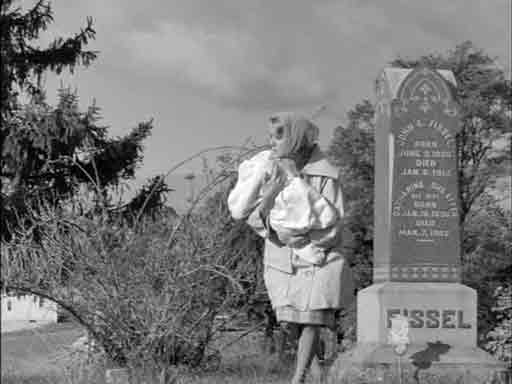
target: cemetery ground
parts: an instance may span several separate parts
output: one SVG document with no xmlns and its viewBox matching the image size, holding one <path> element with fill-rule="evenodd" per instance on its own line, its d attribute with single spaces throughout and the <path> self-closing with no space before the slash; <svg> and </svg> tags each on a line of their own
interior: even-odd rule
<svg viewBox="0 0 512 384">
<path fill-rule="evenodd" d="M 106 367 L 102 358 L 91 358 L 89 362 L 85 353 L 73 348 L 73 344 L 85 334 L 84 330 L 74 322 L 54 324 L 5 334 L 1 336 L 1 384 L 107 384 L 105 377 Z M 171 370 L 173 376 L 164 381 L 159 377 L 142 373 L 134 375 L 130 383 L 145 384 L 159 384 L 163 383 L 182 384 L 289 384 L 293 369 L 293 354 L 289 352 L 281 362 L 275 354 L 266 353 L 262 348 L 261 340 L 262 334 L 256 331 L 240 338 L 244 331 L 225 333 L 219 344 L 224 345 L 239 339 L 223 351 L 220 361 L 195 369 L 179 369 Z M 362 370 L 340 384 L 394 384 L 399 382 L 396 376 L 386 376 L 374 369 Z M 423 372 L 419 376 L 420 384 L 461 384 L 461 382 Z M 416 379 L 410 382 L 413 372 L 404 371 L 404 383 L 417 383 Z M 309 376 L 306 384 L 314 383 L 313 377 Z"/>
<path fill-rule="evenodd" d="M 1 383 L 6 384 L 22 383 L 29 384 L 105 384 L 105 367 L 101 361 L 86 362 L 86 354 L 78 352 L 71 345 L 86 333 L 76 324 L 70 322 L 54 324 L 33 329 L 1 334 Z M 176 383 L 193 384 L 217 384 L 225 383 L 229 384 L 288 383 L 292 372 L 293 362 L 290 357 L 284 364 L 273 354 L 264 353 L 258 340 L 258 332 L 249 334 L 224 350 L 220 363 L 215 366 L 199 368 L 195 370 L 180 370 Z M 221 343 L 228 343 L 240 336 L 241 332 L 226 332 Z M 144 381 L 148 384 L 160 384 L 157 379 Z"/>
<path fill-rule="evenodd" d="M 143 156 L 142 142 L 150 135 L 154 120 L 140 123 L 124 137 L 110 140 L 96 105 L 81 113 L 76 92 L 62 90 L 57 107 L 38 97 L 26 104 L 18 90 L 30 93 L 41 74 L 93 61 L 97 53 L 83 50 L 88 40 L 95 37 L 92 21 L 71 42 L 72 49 L 63 61 L 53 48 L 41 52 L 49 55 L 44 66 L 32 56 L 32 39 L 52 20 L 50 7 L 40 1 L 30 13 L 13 12 L 7 21 L 16 28 L 8 29 L 6 41 L 17 44 L 9 48 L 21 57 L 5 68 L 10 80 L 1 85 L 9 103 L 2 103 L 1 117 L 8 116 L 7 176 L 7 196 L 0 215 L 14 237 L 2 243 L 2 288 L 60 299 L 62 306 L 74 311 L 119 366 L 151 357 L 157 364 L 167 364 L 171 349 L 175 363 L 200 360 L 207 345 L 211 320 L 216 314 L 239 309 L 246 293 L 257 289 L 261 280 L 262 240 L 243 223 L 233 221 L 226 206 L 228 185 L 243 154 L 220 155 L 214 169 L 204 168 L 211 182 L 191 203 L 190 214 L 179 216 L 165 204 L 165 195 L 172 190 L 161 176 L 151 177 L 130 202 L 113 205 L 108 189 L 130 179 Z M 473 289 L 478 289 L 480 308 L 474 299 L 463 308 L 455 299 L 443 307 L 444 297 L 429 294 L 429 311 L 463 314 L 460 329 L 445 322 L 444 335 L 456 336 L 454 342 L 476 341 L 477 315 L 488 348 L 510 361 L 510 338 L 506 333 L 510 318 L 489 315 L 496 301 L 493 284 L 507 293 L 510 288 L 510 219 L 484 192 L 500 170 L 510 169 L 510 157 L 504 148 L 495 151 L 487 142 L 509 139 L 511 115 L 510 82 L 494 65 L 494 60 L 467 41 L 445 55 L 432 54 L 418 59 L 396 59 L 390 65 L 404 69 L 422 65 L 453 70 L 459 91 L 462 122 L 457 165 L 453 140 L 437 122 L 445 122 L 429 115 L 435 100 L 436 108 L 451 117 L 455 111 L 449 104 L 438 104 L 444 98 L 420 96 L 412 124 L 404 119 L 393 127 L 400 142 L 388 153 L 380 152 L 389 142 L 389 137 L 372 138 L 385 132 L 373 121 L 376 111 L 388 112 L 392 99 L 374 106 L 367 100 L 348 113 L 348 127 L 338 126 L 329 153 L 343 171 L 343 187 L 350 206 L 347 228 L 356 240 L 350 249 L 360 290 L 377 281 L 372 274 L 382 279 L 457 282 L 465 276 Z M 95 354 L 90 361 L 70 347 L 84 332 L 73 324 L 60 325 L 2 335 L 2 383 L 104 383 L 104 356 Z M 223 351 L 219 364 L 191 372 L 179 371 L 179 380 L 137 380 L 148 383 L 288 383 L 293 368 L 260 349 L 256 340 L 247 336 Z M 399 299 L 381 306 L 383 310 L 424 310 L 415 305 L 425 300 L 413 298 L 406 303 Z M 429 334 L 439 338 L 437 327 L 412 327 L 412 341 Z M 462 191 L 460 222 L 465 222 L 462 242 L 458 244 L 460 224 L 457 220 L 456 186 Z M 365 334 L 372 335 L 379 318 L 369 315 Z M 444 81 L 409 88 L 429 93 Z M 351 384 L 393 383 L 399 381 L 368 380 L 352 380 Z M 400 188 L 407 193 L 394 206 L 389 203 Z M 421 379 L 420 384 L 451 384 L 456 382 Z M 386 327 L 380 322 L 379 343 L 386 340 Z M 354 328 L 355 320 L 349 316 L 343 334 Z M 372 263 L 383 256 L 379 271 Z M 389 153 L 399 160 L 391 168 Z M 426 135 L 433 130 L 439 137 L 431 140 Z M 429 363 L 445 356 L 429 355 Z M 430 260 L 430 254 L 449 257 Z M 187 162 L 171 167 L 168 174 Z M 138 337 L 150 329 L 150 337 Z M 390 171 L 402 178 L 389 178 Z M 25 212 L 20 225 L 18 212 Z M 31 153 L 41 154 L 36 162 Z M 98 137 L 92 147 L 89 138 Z M 464 255 L 462 269 L 458 255 Z M 403 103 L 397 112 L 405 112 Z M 74 193 L 83 189 L 88 194 Z"/>
</svg>

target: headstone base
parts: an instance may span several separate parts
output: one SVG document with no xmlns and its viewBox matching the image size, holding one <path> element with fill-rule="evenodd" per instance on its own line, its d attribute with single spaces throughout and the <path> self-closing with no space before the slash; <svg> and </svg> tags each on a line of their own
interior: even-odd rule
<svg viewBox="0 0 512 384">
<path fill-rule="evenodd" d="M 380 344 L 358 344 L 352 349 L 339 356 L 329 370 L 327 384 L 355 384 L 359 383 L 374 384 L 415 384 L 419 383 L 438 384 L 512 384 L 512 376 L 505 363 L 498 361 L 489 354 L 478 348 L 462 348 L 452 347 L 446 352 L 442 344 L 410 345 L 406 353 L 399 357 L 390 345 Z"/>
<path fill-rule="evenodd" d="M 477 339 L 477 295 L 475 290 L 462 284 L 456 283 L 428 282 L 386 282 L 371 285 L 357 293 L 357 343 L 374 343 L 387 344 L 389 332 L 391 327 L 391 318 L 395 315 L 402 315 L 409 318 L 409 338 L 411 343 L 420 344 L 438 341 L 452 346 L 463 347 L 476 347 Z"/>
<path fill-rule="evenodd" d="M 512 384 L 507 376 L 507 366 L 476 346 L 477 304 L 476 290 L 458 283 L 424 282 L 384 282 L 375 284 L 358 292 L 357 303 L 357 345 L 337 358 L 330 370 L 328 383 L 333 384 L 351 383 L 384 384 L 482 384 L 486 383 L 499 384 Z M 394 313 L 409 317 L 409 330 L 408 337 L 410 342 L 405 353 L 400 357 L 389 343 L 390 319 Z"/>
</svg>

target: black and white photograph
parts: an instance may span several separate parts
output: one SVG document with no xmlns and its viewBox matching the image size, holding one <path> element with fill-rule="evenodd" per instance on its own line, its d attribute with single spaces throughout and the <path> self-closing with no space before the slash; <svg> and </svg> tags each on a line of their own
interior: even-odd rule
<svg viewBox="0 0 512 384">
<path fill-rule="evenodd" d="M 0 0 L 0 90 L 1 206 L 0 221 L 1 383 L 11 384 L 512 384 L 512 0 L 215 0 Z"/>
</svg>

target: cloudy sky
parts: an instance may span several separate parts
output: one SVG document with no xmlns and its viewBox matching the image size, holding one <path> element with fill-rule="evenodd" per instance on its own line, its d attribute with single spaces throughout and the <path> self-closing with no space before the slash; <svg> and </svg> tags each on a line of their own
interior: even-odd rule
<svg viewBox="0 0 512 384">
<path fill-rule="evenodd" d="M 103 123 L 110 126 L 112 135 L 123 134 L 140 121 L 153 117 L 155 125 L 152 138 L 147 141 L 144 163 L 137 179 L 166 171 L 176 162 L 200 150 L 211 146 L 240 144 L 249 137 L 260 143 L 265 139 L 265 120 L 270 112 L 284 110 L 311 111 L 324 103 L 328 108 L 317 121 L 322 129 L 321 143 L 328 143 L 336 124 L 343 123 L 346 111 L 363 98 L 373 98 L 372 83 L 380 70 L 397 55 L 413 57 L 432 52 L 443 52 L 466 40 L 471 40 L 490 55 L 497 58 L 496 64 L 509 69 L 511 0 L 337 0 L 215 0 L 152 0 L 138 1 L 116 0 L 52 0 L 56 19 L 46 37 L 73 34 L 89 14 L 94 20 L 98 38 L 89 47 L 101 51 L 98 59 L 90 68 L 56 79 L 49 75 L 47 79 L 50 101 L 59 82 L 76 88 L 84 106 L 88 105 L 94 98 L 103 111 Z"/>
</svg>

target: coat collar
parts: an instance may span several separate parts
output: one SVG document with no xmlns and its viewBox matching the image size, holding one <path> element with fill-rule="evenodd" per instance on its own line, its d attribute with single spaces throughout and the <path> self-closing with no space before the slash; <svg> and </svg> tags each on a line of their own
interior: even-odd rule
<svg viewBox="0 0 512 384">
<path fill-rule="evenodd" d="M 301 172 L 304 174 L 313 176 L 324 176 L 329 177 L 334 179 L 338 179 L 340 170 L 336 167 L 330 163 L 326 156 L 320 149 L 317 144 L 308 162 L 304 167 Z"/>
</svg>

